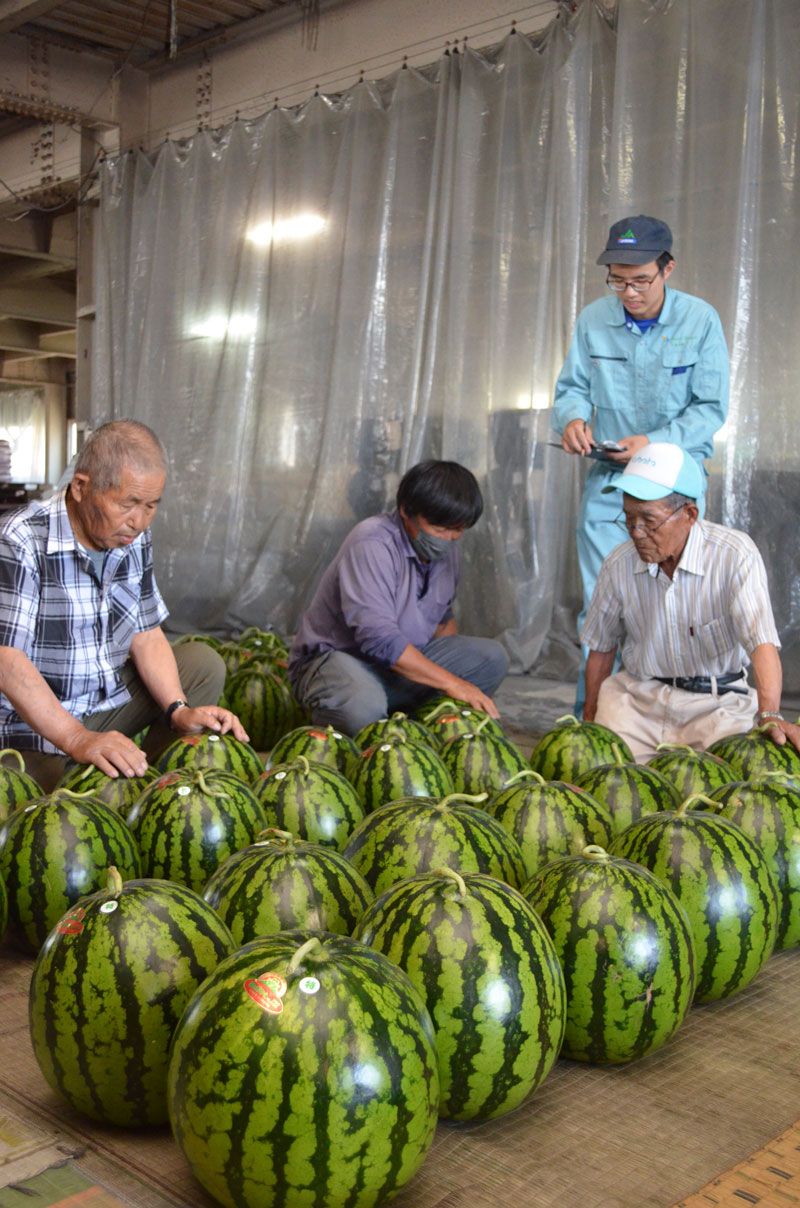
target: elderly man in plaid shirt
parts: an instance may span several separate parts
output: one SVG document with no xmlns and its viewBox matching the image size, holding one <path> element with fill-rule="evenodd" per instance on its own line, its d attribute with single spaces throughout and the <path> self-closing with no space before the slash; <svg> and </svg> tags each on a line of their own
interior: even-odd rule
<svg viewBox="0 0 800 1208">
<path fill-rule="evenodd" d="M 147 765 L 146 755 L 129 737 L 150 726 L 145 748 L 152 757 L 177 734 L 207 729 L 246 740 L 247 735 L 235 715 L 217 705 L 226 673 L 221 658 L 204 643 L 189 643 L 173 650 L 160 626 L 168 613 L 153 577 L 151 525 L 166 481 L 166 456 L 157 436 L 143 424 L 125 419 L 99 427 L 80 453 L 70 484 L 46 501 L 37 501 L 7 517 L 0 532 L 0 745 L 21 750 L 28 770 L 46 792 L 55 784 L 69 756 L 78 763 L 92 763 L 111 777 L 143 775 Z"/>
</svg>

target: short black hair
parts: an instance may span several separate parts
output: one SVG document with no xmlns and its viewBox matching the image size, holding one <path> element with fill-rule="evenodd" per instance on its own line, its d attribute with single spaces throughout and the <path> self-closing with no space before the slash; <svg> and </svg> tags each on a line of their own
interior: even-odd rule
<svg viewBox="0 0 800 1208">
<path fill-rule="evenodd" d="M 453 461 L 428 460 L 419 463 L 408 470 L 399 483 L 396 497 L 397 507 L 410 517 L 421 516 L 430 524 L 448 528 L 467 529 L 476 523 L 483 511 L 483 499 L 476 477 L 465 467 Z"/>
<path fill-rule="evenodd" d="M 669 263 L 675 261 L 670 251 L 662 251 L 656 259 L 657 268 L 659 272 L 663 272 Z"/>
</svg>

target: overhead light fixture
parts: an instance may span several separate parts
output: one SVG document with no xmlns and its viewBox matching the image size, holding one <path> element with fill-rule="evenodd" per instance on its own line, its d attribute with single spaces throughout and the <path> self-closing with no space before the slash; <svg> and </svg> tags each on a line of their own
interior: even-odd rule
<svg viewBox="0 0 800 1208">
<path fill-rule="evenodd" d="M 188 332 L 189 336 L 219 341 L 227 338 L 244 339 L 255 333 L 257 326 L 257 317 L 251 314 L 242 313 L 228 315 L 216 314 L 192 324 Z"/>
<path fill-rule="evenodd" d="M 300 240 L 312 237 L 320 232 L 327 224 L 326 219 L 319 214 L 305 213 L 291 218 L 262 223 L 250 229 L 246 235 L 247 239 L 258 246 L 267 246 L 272 243 L 281 243 L 293 240 Z"/>
</svg>

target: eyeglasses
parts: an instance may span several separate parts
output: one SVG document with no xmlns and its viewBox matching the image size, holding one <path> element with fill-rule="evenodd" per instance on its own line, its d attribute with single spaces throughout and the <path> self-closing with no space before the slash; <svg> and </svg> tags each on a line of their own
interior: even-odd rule
<svg viewBox="0 0 800 1208">
<path fill-rule="evenodd" d="M 626 289 L 630 288 L 639 293 L 644 292 L 650 287 L 655 279 L 662 274 L 660 270 L 649 279 L 643 277 L 632 279 L 625 279 L 617 277 L 608 276 L 606 282 L 608 288 L 617 293 L 624 293 Z"/>
<path fill-rule="evenodd" d="M 647 534 L 652 534 L 656 532 L 679 512 L 683 510 L 686 504 L 681 504 L 666 517 L 662 521 L 655 523 L 642 518 L 628 518 L 623 511 L 616 517 L 616 523 L 625 528 L 631 536 L 639 528 L 644 530 Z"/>
</svg>

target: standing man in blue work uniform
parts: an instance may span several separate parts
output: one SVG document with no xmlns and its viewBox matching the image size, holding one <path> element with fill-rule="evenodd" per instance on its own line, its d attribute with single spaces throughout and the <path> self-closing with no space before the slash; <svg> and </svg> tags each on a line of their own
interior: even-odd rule
<svg viewBox="0 0 800 1208">
<path fill-rule="evenodd" d="M 644 444 L 669 441 L 687 450 L 699 464 L 705 481 L 704 459 L 713 453 L 713 437 L 726 420 L 729 395 L 729 358 L 720 319 L 712 305 L 666 285 L 674 269 L 671 232 L 666 223 L 649 216 L 624 217 L 610 228 L 607 244 L 596 263 L 607 266 L 606 283 L 611 293 L 588 305 L 579 315 L 572 342 L 555 388 L 554 423 L 566 452 L 592 458 L 578 518 L 577 541 L 583 588 L 583 607 L 577 623 L 580 633 L 601 565 L 608 554 L 628 536 L 619 519 L 618 493 L 602 493 Z M 576 698 L 576 715 L 583 714 L 585 649 Z M 697 501 L 701 518 L 704 511 L 704 495 Z"/>
</svg>

